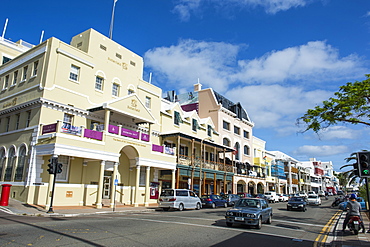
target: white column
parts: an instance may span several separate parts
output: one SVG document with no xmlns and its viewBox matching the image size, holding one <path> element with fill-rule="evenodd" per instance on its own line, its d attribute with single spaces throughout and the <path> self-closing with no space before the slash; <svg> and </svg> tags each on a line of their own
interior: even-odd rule
<svg viewBox="0 0 370 247">
<path fill-rule="evenodd" d="M 289 160 L 288 165 L 288 172 L 289 188 L 289 194 L 292 194 L 293 193 L 292 184 L 292 176 L 291 167 L 291 163 Z"/>
<path fill-rule="evenodd" d="M 96 207 L 98 208 L 102 208 L 102 193 L 103 189 L 104 175 L 105 165 L 105 161 L 102 160 L 100 164 L 99 180 L 98 185 L 97 193 L 96 198 Z"/>
<path fill-rule="evenodd" d="M 140 171 L 140 165 L 136 165 L 136 174 L 135 185 L 135 189 L 134 204 L 133 202 L 134 206 L 134 207 L 138 207 L 139 206 L 138 202 L 139 198 L 139 187 Z"/>
<path fill-rule="evenodd" d="M 176 184 L 175 186 L 176 180 L 176 169 L 173 169 L 172 171 L 172 175 L 171 188 L 174 189 L 175 189 Z"/>
<path fill-rule="evenodd" d="M 148 207 L 149 206 L 150 192 L 150 166 L 147 166 L 146 169 L 146 173 L 145 190 L 145 199 L 144 206 Z"/>
</svg>

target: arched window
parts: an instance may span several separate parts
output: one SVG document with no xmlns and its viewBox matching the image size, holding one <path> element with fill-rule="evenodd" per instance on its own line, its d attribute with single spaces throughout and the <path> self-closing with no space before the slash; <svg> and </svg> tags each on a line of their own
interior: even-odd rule
<svg viewBox="0 0 370 247">
<path fill-rule="evenodd" d="M 15 151 L 14 147 L 10 147 L 12 148 L 9 150 L 8 160 L 7 165 L 5 169 L 4 181 L 11 181 L 11 178 L 13 169 L 15 162 L 16 157 L 15 155 Z"/>
<path fill-rule="evenodd" d="M 244 155 L 250 155 L 250 149 L 246 144 L 244 147 Z"/>
<path fill-rule="evenodd" d="M 0 150 L 0 181 L 2 180 L 3 176 L 3 171 L 5 164 L 6 158 L 5 154 L 5 150 L 4 148 Z"/>
<path fill-rule="evenodd" d="M 240 144 L 237 142 L 236 141 L 234 148 L 234 152 L 235 158 L 236 160 L 240 160 Z"/>
<path fill-rule="evenodd" d="M 26 155 L 27 157 L 26 151 L 26 147 L 24 146 L 22 146 L 19 151 L 17 167 L 15 172 L 15 176 L 14 180 L 17 181 L 23 181 L 24 177 L 24 171 L 26 160 Z"/>
<path fill-rule="evenodd" d="M 230 147 L 230 142 L 227 138 L 223 138 L 223 145 L 226 146 Z"/>
</svg>

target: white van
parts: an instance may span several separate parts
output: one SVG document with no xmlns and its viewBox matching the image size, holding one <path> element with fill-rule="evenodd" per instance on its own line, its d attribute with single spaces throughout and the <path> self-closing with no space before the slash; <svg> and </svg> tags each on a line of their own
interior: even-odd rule
<svg viewBox="0 0 370 247">
<path fill-rule="evenodd" d="M 264 193 L 268 201 L 273 203 L 278 202 L 279 202 L 279 198 L 276 193 L 277 192 L 267 192 L 265 193 Z"/>
<path fill-rule="evenodd" d="M 185 209 L 195 209 L 199 210 L 202 206 L 200 198 L 192 191 L 185 189 L 164 189 L 161 193 L 159 198 L 158 201 L 159 207 L 163 209 L 164 211 L 168 211 L 170 208 L 177 209 L 181 211 Z"/>
</svg>

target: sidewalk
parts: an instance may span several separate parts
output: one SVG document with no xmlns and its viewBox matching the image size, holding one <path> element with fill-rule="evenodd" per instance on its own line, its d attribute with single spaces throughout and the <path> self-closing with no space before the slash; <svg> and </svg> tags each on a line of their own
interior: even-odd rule
<svg viewBox="0 0 370 247">
<path fill-rule="evenodd" d="M 141 206 L 137 207 L 122 205 L 117 205 L 113 211 L 113 208 L 104 206 L 103 208 L 99 209 L 92 206 L 54 206 L 53 209 L 54 213 L 47 213 L 46 209 L 40 206 L 36 205 L 25 204 L 19 201 L 9 198 L 9 206 L 0 206 L 0 211 L 12 214 L 21 215 L 33 216 L 50 217 L 71 217 L 81 215 L 100 214 L 123 213 L 133 213 L 148 212 L 152 212 L 158 209 L 156 204 L 152 204 L 148 207 Z"/>
<path fill-rule="evenodd" d="M 342 229 L 342 225 L 346 215 L 346 213 L 344 210 L 340 216 L 339 216 L 337 221 L 332 230 L 331 233 L 332 236 L 329 236 L 328 240 L 330 239 L 331 241 L 327 241 L 328 246 L 337 247 L 342 247 L 347 246 L 345 247 L 358 246 L 370 246 L 370 233 L 367 232 L 370 228 L 370 222 L 368 218 L 364 212 L 362 212 L 362 217 L 365 225 L 366 233 L 362 233 L 362 229 L 358 235 L 355 235 L 351 232 L 350 232 L 348 228 L 346 230 L 343 234 Z"/>
<path fill-rule="evenodd" d="M 121 214 L 132 213 L 153 212 L 158 210 L 157 204 L 151 205 L 148 207 L 141 206 L 137 207 L 120 205 L 116 207 L 113 212 L 113 208 L 105 207 L 100 209 L 90 206 L 59 206 L 53 207 L 54 213 L 47 213 L 47 210 L 40 206 L 34 205 L 24 204 L 16 200 L 9 198 L 9 206 L 0 206 L 0 211 L 2 211 L 10 214 L 34 216 L 45 217 L 73 217 L 81 215 L 102 214 L 108 214 L 119 213 Z M 370 233 L 360 233 L 355 235 L 347 229 L 343 234 L 341 231 L 346 212 L 342 212 L 337 218 L 330 231 L 330 233 L 326 241 L 325 246 L 339 247 L 364 246 L 370 246 Z M 365 213 L 362 213 L 362 217 L 365 225 L 366 231 L 370 230 L 370 222 Z"/>
</svg>

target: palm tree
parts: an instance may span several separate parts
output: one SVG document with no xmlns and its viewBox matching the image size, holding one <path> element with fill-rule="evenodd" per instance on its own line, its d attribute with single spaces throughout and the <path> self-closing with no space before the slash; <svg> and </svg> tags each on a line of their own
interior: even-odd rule
<svg viewBox="0 0 370 247">
<path fill-rule="evenodd" d="M 345 190 L 349 180 L 348 177 L 348 175 L 342 172 L 340 173 L 335 173 L 334 171 L 334 176 L 336 176 L 338 178 L 340 187 L 343 189 L 341 190 Z"/>
<path fill-rule="evenodd" d="M 356 179 L 359 178 L 360 178 L 360 182 L 364 179 L 359 177 L 357 166 L 357 153 L 352 153 L 349 158 L 345 158 L 346 163 L 352 162 L 354 163 L 343 165 L 340 169 L 351 166 L 353 168 L 349 170 L 342 173 L 340 173 L 344 175 L 341 175 L 347 177 L 348 181 L 348 184 L 352 184 L 355 183 Z"/>
</svg>

